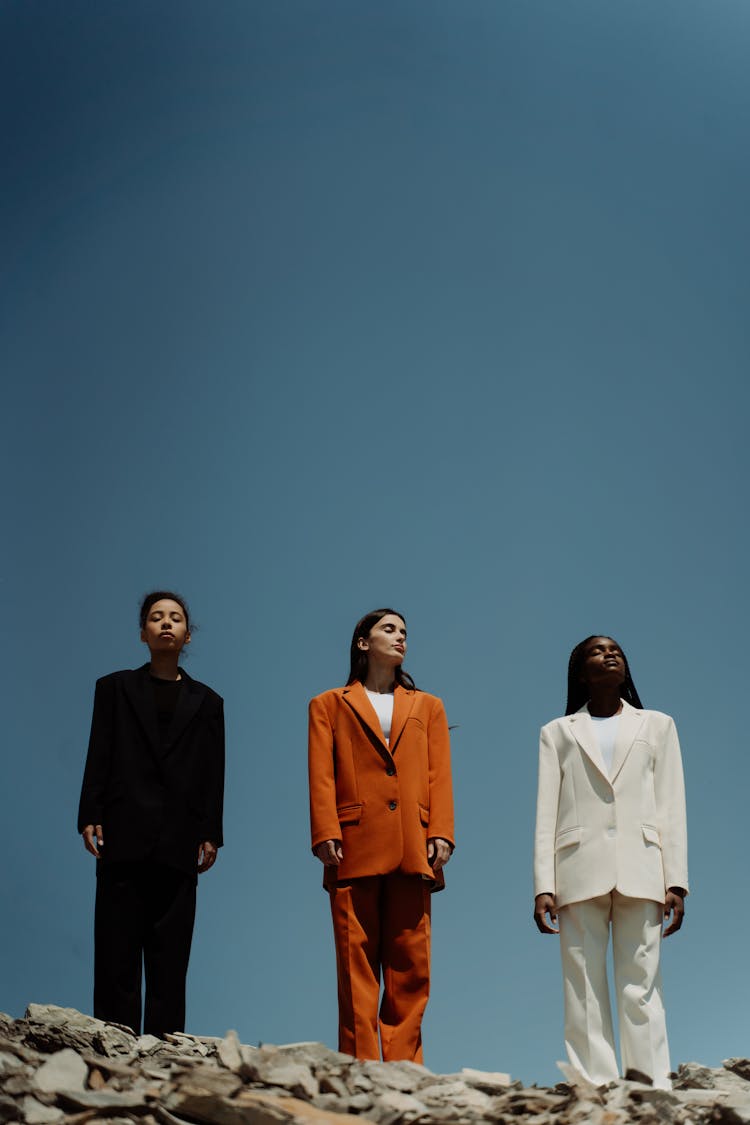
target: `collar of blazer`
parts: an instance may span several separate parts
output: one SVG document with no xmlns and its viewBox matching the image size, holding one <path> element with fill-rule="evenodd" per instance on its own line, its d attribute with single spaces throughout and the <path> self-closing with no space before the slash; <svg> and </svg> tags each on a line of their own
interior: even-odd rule
<svg viewBox="0 0 750 1125">
<path fill-rule="evenodd" d="M 125 689 L 137 716 L 154 750 L 160 753 L 163 749 L 159 735 L 153 688 L 149 671 L 150 664 L 146 663 L 125 679 Z M 168 746 L 174 745 L 197 711 L 205 695 L 205 687 L 190 677 L 184 670 L 179 668 L 184 689 L 180 693 L 178 703 L 168 733 Z"/>
<path fill-rule="evenodd" d="M 394 703 L 390 741 L 386 743 L 379 720 L 362 683 L 357 681 L 343 688 L 343 696 L 347 704 L 352 708 L 371 734 L 377 739 L 379 750 L 384 749 L 390 756 L 394 755 L 406 723 L 414 704 L 416 693 L 397 684 L 394 689 Z"/>
<path fill-rule="evenodd" d="M 596 767 L 612 785 L 626 760 L 644 719 L 644 711 L 635 708 L 622 699 L 622 709 L 617 729 L 613 758 L 611 776 L 607 771 L 599 747 L 593 723 L 586 704 L 577 712 L 567 717 L 573 734 L 577 742 Z"/>
</svg>

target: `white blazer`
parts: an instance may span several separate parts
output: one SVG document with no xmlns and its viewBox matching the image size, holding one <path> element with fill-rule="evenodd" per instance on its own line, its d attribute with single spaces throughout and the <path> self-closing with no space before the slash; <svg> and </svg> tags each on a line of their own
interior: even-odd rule
<svg viewBox="0 0 750 1125">
<path fill-rule="evenodd" d="M 592 721 L 586 706 L 574 714 L 556 719 L 541 729 L 534 865 L 535 894 L 553 893 L 557 907 L 605 894 L 615 889 L 625 896 L 664 902 L 666 889 L 675 886 L 688 890 L 686 812 L 682 763 L 675 724 L 670 716 L 654 711 L 635 709 L 623 700 L 610 777 L 607 772 Z"/>
</svg>

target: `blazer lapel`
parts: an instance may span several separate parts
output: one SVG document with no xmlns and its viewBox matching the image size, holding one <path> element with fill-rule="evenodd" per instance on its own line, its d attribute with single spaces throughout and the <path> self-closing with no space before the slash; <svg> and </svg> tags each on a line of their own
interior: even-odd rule
<svg viewBox="0 0 750 1125">
<path fill-rule="evenodd" d="M 634 708 L 623 700 L 616 736 L 612 766 L 611 779 L 613 783 L 624 764 L 644 720 L 644 712 Z"/>
<path fill-rule="evenodd" d="M 205 696 L 205 686 L 195 681 L 180 668 L 180 674 L 183 681 L 183 689 L 180 693 L 176 709 L 169 728 L 168 737 L 169 746 L 173 746 L 177 741 L 186 727 L 195 715 Z"/>
<path fill-rule="evenodd" d="M 581 748 L 586 754 L 594 765 L 609 782 L 610 779 L 601 754 L 593 725 L 586 704 L 579 711 L 568 717 L 573 735 Z"/>
<path fill-rule="evenodd" d="M 360 720 L 367 728 L 383 745 L 387 749 L 379 719 L 373 707 L 361 682 L 356 681 L 344 688 L 344 697 L 347 703 L 355 712 Z"/>
<path fill-rule="evenodd" d="M 394 705 L 389 744 L 390 754 L 394 755 L 400 738 L 402 734 L 407 720 L 413 708 L 416 693 L 397 684 L 394 690 Z"/>
<path fill-rule="evenodd" d="M 160 748 L 156 709 L 153 690 L 149 675 L 149 665 L 146 664 L 135 670 L 124 682 L 125 691 L 150 743 L 153 751 L 157 752 Z"/>
<path fill-rule="evenodd" d="M 392 753 L 384 738 L 379 719 L 369 699 L 361 682 L 357 681 L 344 689 L 344 699 L 355 713 L 370 744 L 373 748 L 387 764 L 393 765 Z M 395 716 L 395 698 L 394 700 L 394 718 Z"/>
</svg>

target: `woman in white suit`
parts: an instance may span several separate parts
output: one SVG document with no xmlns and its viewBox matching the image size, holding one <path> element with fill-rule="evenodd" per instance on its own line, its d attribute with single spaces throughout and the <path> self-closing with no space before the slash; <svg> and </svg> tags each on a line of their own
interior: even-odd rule
<svg viewBox="0 0 750 1125">
<path fill-rule="evenodd" d="M 685 798 L 680 749 L 674 722 L 667 714 L 643 709 L 621 647 L 608 636 L 590 636 L 574 648 L 569 661 L 567 714 L 541 728 L 534 866 L 536 925 L 543 934 L 560 934 L 564 989 L 566 1048 L 570 1062 L 591 1082 L 602 1085 L 619 1077 L 605 964 L 611 926 L 623 1069 L 625 1077 L 670 1089 L 670 1066 L 659 966 L 661 939 L 680 929 L 688 887 Z"/>
</svg>

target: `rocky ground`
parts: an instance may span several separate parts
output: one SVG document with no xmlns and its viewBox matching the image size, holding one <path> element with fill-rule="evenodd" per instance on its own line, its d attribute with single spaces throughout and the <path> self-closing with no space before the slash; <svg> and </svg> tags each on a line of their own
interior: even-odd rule
<svg viewBox="0 0 750 1125">
<path fill-rule="evenodd" d="M 629 1121 L 651 1125 L 721 1123 L 728 1125 L 750 1124 L 750 1060 L 729 1059 L 717 1070 L 690 1063 L 680 1067 L 671 1093 L 624 1081 L 597 1089 L 566 1070 L 566 1081 L 552 1089 L 524 1088 L 507 1075 L 465 1069 L 457 1074 L 437 1075 L 416 1064 L 361 1062 L 316 1043 L 253 1047 L 240 1044 L 234 1031 L 220 1039 L 177 1034 L 165 1042 L 146 1035 L 137 1039 L 124 1028 L 96 1020 L 71 1009 L 31 1004 L 22 1020 L 0 1014 L 0 1121 L 42 1125 L 94 1123 L 156 1125 L 353 1125 L 353 1118 L 378 1125 L 473 1125 L 480 1122 L 521 1125 L 623 1125 Z"/>
</svg>

